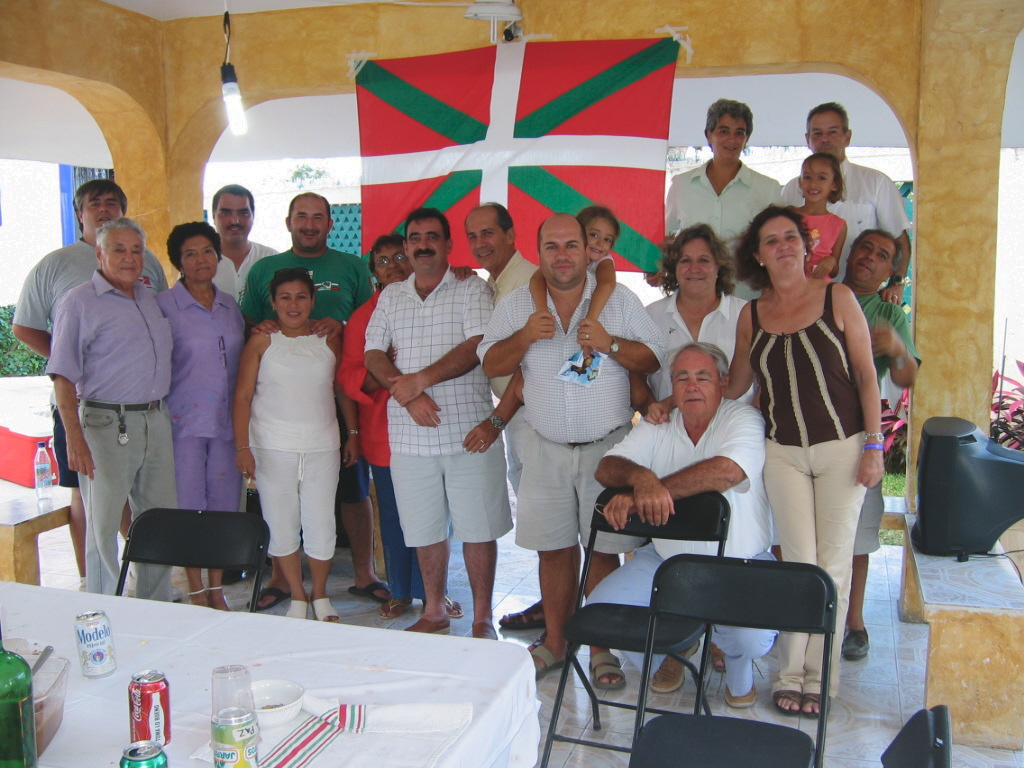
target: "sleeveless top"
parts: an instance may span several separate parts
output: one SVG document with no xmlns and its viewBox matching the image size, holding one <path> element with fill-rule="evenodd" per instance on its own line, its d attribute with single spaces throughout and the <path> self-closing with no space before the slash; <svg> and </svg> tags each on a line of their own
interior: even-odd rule
<svg viewBox="0 0 1024 768">
<path fill-rule="evenodd" d="M 336 450 L 340 449 L 340 435 L 333 391 L 336 358 L 324 339 L 314 335 L 294 337 L 287 337 L 280 333 L 270 334 L 270 345 L 261 358 L 251 410 L 250 437 L 253 447 L 283 451 L 304 452 Z"/>
<path fill-rule="evenodd" d="M 826 289 L 823 314 L 815 323 L 793 334 L 772 334 L 760 328 L 757 311 L 758 299 L 750 302 L 753 337 L 750 354 L 750 362 L 761 386 L 760 407 L 766 423 L 766 437 L 779 444 L 806 447 L 829 441 L 845 439 L 863 430 L 863 419 L 858 392 L 853 379 L 844 333 L 837 328 L 832 309 L 832 283 Z"/>
</svg>

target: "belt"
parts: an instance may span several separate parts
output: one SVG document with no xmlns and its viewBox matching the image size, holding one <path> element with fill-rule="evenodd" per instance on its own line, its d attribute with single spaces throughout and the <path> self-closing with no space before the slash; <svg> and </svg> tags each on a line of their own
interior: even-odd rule
<svg viewBox="0 0 1024 768">
<path fill-rule="evenodd" d="M 83 400 L 82 403 L 85 407 L 89 407 L 110 410 L 119 412 L 140 411 L 158 410 L 161 404 L 160 400 L 151 401 L 146 403 L 112 403 L 90 400 Z"/>
<path fill-rule="evenodd" d="M 595 440 L 583 442 L 570 442 L 563 444 L 573 448 L 596 444 L 602 442 L 615 432 L 622 428 L 625 424 L 614 429 L 605 435 Z"/>
</svg>

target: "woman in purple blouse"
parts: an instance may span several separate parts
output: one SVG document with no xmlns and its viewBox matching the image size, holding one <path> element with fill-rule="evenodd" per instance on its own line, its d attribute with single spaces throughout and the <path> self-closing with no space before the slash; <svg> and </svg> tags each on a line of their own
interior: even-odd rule
<svg viewBox="0 0 1024 768">
<path fill-rule="evenodd" d="M 168 236 L 167 248 L 171 264 L 180 271 L 180 280 L 171 289 L 156 296 L 158 304 L 171 325 L 173 344 L 170 393 L 166 399 L 172 430 L 178 504 L 181 509 L 236 511 L 240 508 L 241 476 L 235 466 L 235 448 L 231 418 L 232 400 L 243 342 L 244 320 L 234 299 L 214 286 L 212 281 L 222 254 L 219 234 L 204 221 L 177 225 Z M 201 569 L 187 569 L 190 603 L 229 611 L 222 593 L 222 571 L 209 570 L 207 586 L 203 584 Z"/>
</svg>

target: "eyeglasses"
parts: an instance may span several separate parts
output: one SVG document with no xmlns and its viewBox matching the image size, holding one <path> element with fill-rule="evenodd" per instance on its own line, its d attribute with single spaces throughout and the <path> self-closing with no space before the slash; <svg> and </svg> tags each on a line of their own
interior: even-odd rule
<svg viewBox="0 0 1024 768">
<path fill-rule="evenodd" d="M 389 257 L 385 256 L 376 258 L 375 263 L 375 268 L 380 267 L 386 267 L 393 262 L 397 264 L 401 264 L 408 261 L 407 257 L 401 253 L 397 253 L 393 256 Z"/>
</svg>

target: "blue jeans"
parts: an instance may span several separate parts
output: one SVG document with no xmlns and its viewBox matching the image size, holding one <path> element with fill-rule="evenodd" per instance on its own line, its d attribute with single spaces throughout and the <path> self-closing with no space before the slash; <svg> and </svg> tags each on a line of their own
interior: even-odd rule
<svg viewBox="0 0 1024 768">
<path fill-rule="evenodd" d="M 391 594 L 396 599 L 414 598 L 423 600 L 425 595 L 415 549 L 406 545 L 399 518 L 398 509 L 389 467 L 371 464 L 377 499 L 380 524 L 380 534 L 383 547 L 388 580 Z"/>
</svg>

